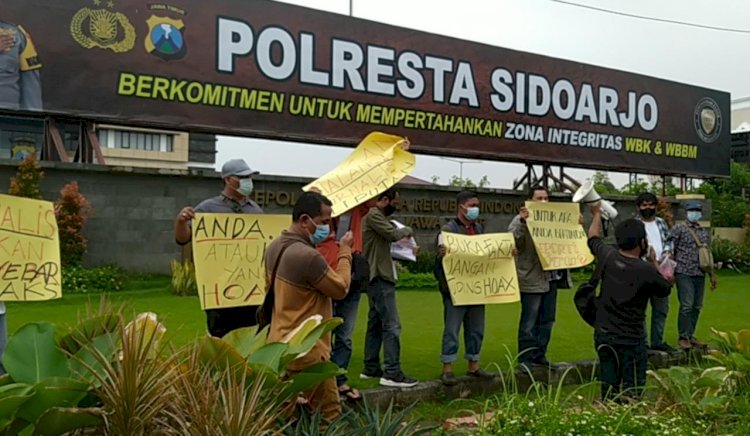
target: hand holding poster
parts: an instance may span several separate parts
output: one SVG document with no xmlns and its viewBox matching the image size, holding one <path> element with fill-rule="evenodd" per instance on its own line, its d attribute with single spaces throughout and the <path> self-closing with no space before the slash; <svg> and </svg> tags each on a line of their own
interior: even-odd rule
<svg viewBox="0 0 750 436">
<path fill-rule="evenodd" d="M 447 232 L 442 232 L 440 236 L 441 242 L 446 248 L 446 254 L 443 260 L 443 268 L 454 305 L 495 304 L 518 302 L 520 298 L 513 251 L 515 244 L 512 234 L 508 233 L 483 234 L 470 236 Z"/>
<path fill-rule="evenodd" d="M 314 187 L 333 202 L 333 216 L 335 217 L 389 189 L 411 172 L 415 164 L 415 156 L 404 149 L 408 145 L 408 141 L 403 138 L 378 132 L 371 132 L 348 157 L 332 171 L 304 187 L 303 191 L 308 191 Z"/>
<path fill-rule="evenodd" d="M 203 310 L 262 304 L 265 294 L 265 269 L 264 258 L 266 246 L 290 224 L 290 216 L 281 215 L 227 214 L 199 214 L 195 216 L 192 227 L 193 254 L 201 306 Z"/>
<path fill-rule="evenodd" d="M 413 236 L 402 238 L 402 239 L 391 244 L 391 257 L 394 259 L 416 262 L 416 257 L 415 250 L 417 247 L 417 243 Z M 401 223 L 395 220 L 391 220 L 391 223 L 399 229 L 406 227 Z"/>
<path fill-rule="evenodd" d="M 49 202 L 6 195 L 0 195 L 0 258 L 0 301 L 33 301 L 55 299 L 62 297 L 59 235 L 53 204 Z"/>
<path fill-rule="evenodd" d="M 578 204 L 568 203 L 558 203 L 526 202 L 525 206 L 530 213 L 526 223 L 533 240 L 541 263 L 544 270 L 556 270 L 582 267 L 594 261 L 587 244 L 587 235 L 579 222 L 580 213 Z"/>
</svg>

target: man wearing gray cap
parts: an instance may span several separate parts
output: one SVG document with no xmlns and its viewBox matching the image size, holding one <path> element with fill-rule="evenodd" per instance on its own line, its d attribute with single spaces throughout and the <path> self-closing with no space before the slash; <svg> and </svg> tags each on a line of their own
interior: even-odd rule
<svg viewBox="0 0 750 436">
<path fill-rule="evenodd" d="M 692 200 L 685 203 L 686 216 L 687 222 L 676 226 L 672 231 L 674 258 L 676 263 L 675 275 L 680 306 L 678 320 L 679 346 L 684 349 L 695 347 L 702 347 L 706 345 L 697 340 L 694 335 L 703 301 L 705 288 L 705 278 L 707 273 L 710 277 L 711 289 L 715 289 L 717 284 L 710 256 L 711 238 L 710 229 L 701 226 L 699 222 L 702 218 L 702 203 Z M 700 250 L 706 251 L 705 247 L 709 248 L 705 255 L 701 257 Z"/>
<path fill-rule="evenodd" d="M 180 245 L 186 245 L 191 241 L 192 233 L 190 223 L 196 213 L 232 213 L 263 214 L 262 209 L 249 198 L 253 190 L 253 183 L 252 176 L 259 173 L 251 169 L 243 159 L 233 159 L 226 162 L 222 167 L 221 174 L 224 188 L 220 195 L 204 200 L 194 208 L 188 206 L 181 210 L 175 222 L 175 240 Z M 257 324 L 256 319 L 257 306 L 245 306 L 219 309 L 210 309 L 206 310 L 208 330 L 211 335 L 217 337 L 222 337 L 233 330 Z"/>
</svg>

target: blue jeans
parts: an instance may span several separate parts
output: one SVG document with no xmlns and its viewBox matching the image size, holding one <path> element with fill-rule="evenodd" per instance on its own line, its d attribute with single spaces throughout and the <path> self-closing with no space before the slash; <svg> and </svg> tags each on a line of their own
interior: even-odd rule
<svg viewBox="0 0 750 436">
<path fill-rule="evenodd" d="M 331 361 L 335 363 L 341 368 L 348 369 L 350 363 L 352 352 L 352 337 L 356 321 L 361 294 L 358 282 L 352 282 L 347 296 L 342 300 L 334 301 L 333 308 L 333 316 L 342 318 L 344 322 L 333 331 L 334 339 L 332 349 Z M 346 374 L 336 376 L 338 386 L 344 385 L 347 381 Z"/>
<path fill-rule="evenodd" d="M 594 340 L 599 359 L 600 373 L 600 380 L 602 384 L 602 399 L 612 399 L 621 394 L 636 398 L 640 396 L 646 381 L 647 360 L 646 338 L 622 340 L 603 333 L 595 332 Z"/>
<path fill-rule="evenodd" d="M 400 343 L 401 325 L 396 303 L 395 290 L 395 284 L 380 278 L 375 278 L 369 283 L 367 291 L 369 303 L 368 323 L 365 341 L 364 364 L 364 370 L 368 373 L 376 373 L 380 371 L 380 351 L 382 346 L 384 352 L 384 377 L 394 377 L 401 373 L 400 362 Z"/>
<path fill-rule="evenodd" d="M 660 346 L 664 343 L 664 333 L 666 321 L 669 310 L 669 296 L 664 297 L 650 296 L 650 302 L 652 309 L 650 336 L 650 343 L 652 348 Z"/>
<path fill-rule="evenodd" d="M 485 305 L 476 305 L 454 306 L 451 299 L 450 295 L 442 294 L 444 309 L 444 330 L 442 340 L 442 344 L 441 359 L 442 363 L 452 363 L 456 361 L 458 357 L 459 339 L 459 334 L 462 324 L 464 328 L 465 358 L 469 361 L 479 361 L 485 326 Z"/>
<path fill-rule="evenodd" d="M 549 283 L 550 291 L 543 293 L 527 293 L 521 292 L 521 314 L 518 335 L 518 363 L 542 363 L 546 361 L 546 354 L 556 316 L 557 285 L 554 281 Z"/>
<path fill-rule="evenodd" d="M 676 279 L 680 306 L 678 318 L 678 328 L 679 338 L 689 340 L 693 338 L 697 325 L 700 312 L 702 308 L 705 290 L 705 276 L 689 276 L 681 274 L 676 274 Z"/>
</svg>

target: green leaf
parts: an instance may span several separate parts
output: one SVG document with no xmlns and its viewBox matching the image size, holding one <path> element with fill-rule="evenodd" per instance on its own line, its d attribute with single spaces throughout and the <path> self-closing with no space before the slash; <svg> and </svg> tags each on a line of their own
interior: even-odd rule
<svg viewBox="0 0 750 436">
<path fill-rule="evenodd" d="M 197 345 L 201 364 L 214 368 L 220 371 L 229 370 L 236 371 L 237 376 L 249 369 L 246 362 L 238 352 L 221 339 L 209 336 L 205 336 L 198 340 Z"/>
<path fill-rule="evenodd" d="M 346 372 L 333 362 L 322 362 L 311 366 L 296 374 L 290 378 L 290 383 L 285 391 L 290 394 L 296 394 L 304 391 L 314 386 L 319 384 L 325 380 Z"/>
<path fill-rule="evenodd" d="M 310 351 L 321 338 L 332 331 L 344 322 L 341 318 L 333 318 L 323 322 L 310 331 L 301 341 L 297 340 L 291 344 L 281 360 L 281 367 L 284 368 L 292 361 L 301 355 L 305 354 Z"/>
<path fill-rule="evenodd" d="M 723 406 L 728 402 L 728 398 L 724 396 L 707 396 L 702 399 L 699 404 L 703 409 L 718 408 Z"/>
<path fill-rule="evenodd" d="M 750 330 L 744 329 L 737 332 L 737 347 L 740 352 L 746 357 L 750 358 Z"/>
<path fill-rule="evenodd" d="M 77 353 L 82 347 L 90 343 L 97 337 L 116 332 L 120 318 L 117 313 L 111 313 L 86 319 L 82 321 L 68 334 L 61 337 L 59 343 L 61 348 L 72 355 Z"/>
<path fill-rule="evenodd" d="M 0 419 L 10 420 L 14 418 L 16 413 L 20 407 L 34 395 L 34 387 L 27 384 L 17 383 L 0 387 Z"/>
<path fill-rule="evenodd" d="M 77 351 L 70 361 L 71 372 L 85 380 L 97 386 L 99 385 L 97 377 L 91 372 L 90 368 L 102 377 L 105 375 L 106 371 L 99 359 L 95 356 L 99 354 L 109 361 L 114 358 L 117 348 L 116 344 L 119 337 L 118 333 L 111 333 L 96 337 Z"/>
<path fill-rule="evenodd" d="M 47 410 L 54 407 L 68 407 L 77 406 L 80 400 L 86 396 L 90 385 L 86 383 L 67 378 L 52 377 L 44 380 L 34 386 L 35 391 L 35 395 L 21 406 L 18 411 L 17 416 L 25 420 L 33 423 Z"/>
<path fill-rule="evenodd" d="M 67 377 L 71 374 L 66 356 L 57 346 L 55 340 L 55 326 L 49 323 L 31 323 L 23 326 L 8 341 L 3 357 L 4 366 L 14 381 L 24 383 L 33 384 L 50 377 Z"/>
<path fill-rule="evenodd" d="M 104 423 L 103 414 L 100 409 L 92 408 L 87 409 L 77 408 L 62 408 L 56 407 L 48 410 L 41 416 L 35 424 L 35 428 L 34 435 L 47 436 L 55 436 L 64 434 L 72 431 L 78 429 L 98 427 Z"/>
<path fill-rule="evenodd" d="M 285 343 L 278 343 L 270 343 L 265 345 L 249 356 L 247 360 L 248 364 L 255 369 L 263 371 L 266 370 L 276 375 L 278 375 L 282 370 L 280 363 L 282 357 L 290 346 Z"/>
<path fill-rule="evenodd" d="M 222 338 L 228 345 L 232 347 L 245 359 L 254 352 L 265 344 L 267 338 L 257 333 L 257 326 L 238 328 L 230 332 Z"/>
</svg>

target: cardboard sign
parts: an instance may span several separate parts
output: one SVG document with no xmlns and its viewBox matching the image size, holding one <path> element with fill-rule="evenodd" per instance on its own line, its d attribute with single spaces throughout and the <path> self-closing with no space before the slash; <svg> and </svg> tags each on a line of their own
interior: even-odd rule
<svg viewBox="0 0 750 436">
<path fill-rule="evenodd" d="M 499 304 L 519 301 L 520 297 L 513 250 L 516 244 L 511 233 L 499 233 L 468 236 L 449 232 L 441 232 L 440 241 L 446 248 L 446 254 L 443 260 L 443 266 L 451 297 L 454 305 Z"/>
<path fill-rule="evenodd" d="M 402 148 L 406 139 L 399 137 L 378 132 L 374 132 L 369 134 L 347 158 L 332 171 L 304 187 L 303 191 L 308 191 L 314 187 L 333 202 L 333 217 L 337 216 L 370 199 L 392 187 L 412 171 L 415 165 L 416 157 Z"/>
<path fill-rule="evenodd" d="M 202 309 L 214 309 L 262 304 L 265 294 L 265 268 L 264 257 L 267 246 L 289 226 L 291 218 L 285 215 L 243 214 L 207 214 L 197 213 L 192 224 L 192 233 L 193 253 L 200 300 Z"/>
<path fill-rule="evenodd" d="M 530 232 L 541 263 L 544 270 L 553 270 L 577 268 L 590 264 L 594 259 L 587 245 L 587 234 L 579 223 L 580 212 L 578 204 L 570 203 L 558 203 L 526 202 L 526 207 L 529 211 L 527 225 Z"/>
<path fill-rule="evenodd" d="M 56 299 L 62 297 L 62 284 L 60 260 L 60 244 L 53 203 L 45 201 L 6 195 L 0 195 L 0 301 L 34 301 Z"/>
</svg>

